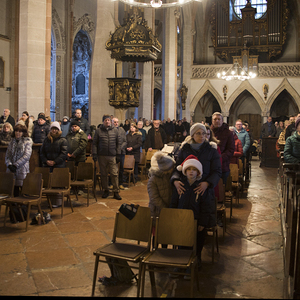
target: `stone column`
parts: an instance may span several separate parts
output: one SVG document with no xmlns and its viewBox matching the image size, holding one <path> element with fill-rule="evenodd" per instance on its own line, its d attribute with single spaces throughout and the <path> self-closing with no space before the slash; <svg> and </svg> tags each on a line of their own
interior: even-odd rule
<svg viewBox="0 0 300 300">
<path fill-rule="evenodd" d="M 110 0 L 97 0 L 97 22 L 95 34 L 95 41 L 93 54 L 91 62 L 91 91 L 90 108 L 89 112 L 90 116 L 90 124 L 97 125 L 102 122 L 102 118 L 103 114 L 114 114 L 114 108 L 109 105 L 109 95 L 108 80 L 105 78 L 110 78 L 115 77 L 115 60 L 110 58 L 110 51 L 106 50 L 105 45 L 109 37 L 109 32 L 114 32 L 115 28 L 114 21 L 115 6 L 117 8 L 118 3 Z"/>
<path fill-rule="evenodd" d="M 138 117 L 144 117 L 149 120 L 152 119 L 153 111 L 154 84 L 154 62 L 147 62 L 145 63 L 139 63 L 137 68 L 138 72 L 136 72 L 138 79 L 142 79 L 140 91 L 140 104 L 138 108 Z M 155 31 L 154 20 L 153 16 L 155 11 L 152 9 L 145 9 L 144 13 L 144 17 L 147 22 L 147 24 L 152 30 L 155 35 L 154 29 Z"/>
<path fill-rule="evenodd" d="M 39 112 L 45 112 L 46 115 L 50 116 L 50 67 L 51 45 L 51 15 L 52 5 L 51 0 L 20 0 L 20 6 L 19 51 L 19 91 L 18 106 L 19 116 L 25 110 L 37 117 Z"/>
<path fill-rule="evenodd" d="M 176 25 L 175 8 L 168 8 L 164 10 L 163 35 L 163 39 L 164 41 L 162 53 L 162 115 L 161 119 L 166 119 L 169 117 L 172 119 L 176 118 L 176 112 L 177 90 L 177 36 Z"/>
<path fill-rule="evenodd" d="M 179 88 L 181 88 L 182 84 L 184 83 L 188 89 L 187 97 L 186 101 L 185 110 L 182 110 L 182 118 L 186 117 L 187 121 L 190 122 L 190 111 L 189 106 L 191 99 L 191 72 L 193 49 L 192 41 L 193 43 L 192 36 L 192 30 L 191 5 L 184 5 L 183 8 L 183 18 L 182 16 L 183 23 L 181 35 L 181 66 L 182 64 L 181 73 L 181 84 Z"/>
</svg>

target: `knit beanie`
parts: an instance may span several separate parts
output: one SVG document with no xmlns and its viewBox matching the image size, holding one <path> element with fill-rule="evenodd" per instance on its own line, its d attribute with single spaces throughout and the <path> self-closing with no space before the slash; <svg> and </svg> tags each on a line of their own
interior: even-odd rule
<svg viewBox="0 0 300 300">
<path fill-rule="evenodd" d="M 298 126 L 300 121 L 300 117 L 298 117 L 295 122 L 295 127 L 297 130 L 297 126 Z"/>
<path fill-rule="evenodd" d="M 102 121 L 104 122 L 105 119 L 110 118 L 110 115 L 103 115 Z"/>
<path fill-rule="evenodd" d="M 168 171 L 171 169 L 173 169 L 175 163 L 174 159 L 167 154 L 161 151 L 157 151 L 151 158 L 151 168 L 159 168 L 159 170 L 164 171 L 162 172 Z"/>
<path fill-rule="evenodd" d="M 80 127 L 80 125 L 79 121 L 75 120 L 72 120 L 70 124 L 71 128 L 73 125 L 76 125 Z"/>
<path fill-rule="evenodd" d="M 55 121 L 51 123 L 50 128 L 50 129 L 54 127 L 60 130 L 58 131 L 62 131 L 61 130 L 60 124 L 56 121 Z"/>
<path fill-rule="evenodd" d="M 44 120 L 46 120 L 45 114 L 43 113 L 39 113 L 38 115 L 38 119 L 40 119 L 40 118 Z"/>
<path fill-rule="evenodd" d="M 190 167 L 194 167 L 198 170 L 200 174 L 197 176 L 197 180 L 201 179 L 202 178 L 203 170 L 202 164 L 200 162 L 197 157 L 193 155 L 189 155 L 182 163 L 182 164 L 177 166 L 177 170 L 180 171 L 186 176 L 186 169 Z"/>
<path fill-rule="evenodd" d="M 190 134 L 191 138 L 194 134 L 194 133 L 200 129 L 202 129 L 206 134 L 207 132 L 205 125 L 201 123 L 196 123 L 192 125 L 190 129 Z"/>
</svg>

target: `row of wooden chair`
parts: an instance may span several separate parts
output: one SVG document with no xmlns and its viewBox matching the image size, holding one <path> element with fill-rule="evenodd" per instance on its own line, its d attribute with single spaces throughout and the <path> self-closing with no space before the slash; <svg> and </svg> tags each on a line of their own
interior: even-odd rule
<svg viewBox="0 0 300 300">
<path fill-rule="evenodd" d="M 92 292 L 93 297 L 96 283 L 99 262 L 107 263 L 107 259 L 119 259 L 127 261 L 132 269 L 138 270 L 137 274 L 132 277 L 137 279 L 137 296 L 144 296 L 145 274 L 147 270 L 150 275 L 151 285 L 154 286 L 155 282 L 153 272 L 170 273 L 185 275 L 186 269 L 191 268 L 191 278 L 190 293 L 193 298 L 193 289 L 195 277 L 198 290 L 199 286 L 197 267 L 198 265 L 196 251 L 196 245 L 197 223 L 194 219 L 193 210 L 183 209 L 163 208 L 158 219 L 156 217 L 156 227 L 154 241 L 154 246 L 151 250 L 152 219 L 149 207 L 138 207 L 137 213 L 131 221 L 120 212 L 116 213 L 115 223 L 112 241 L 98 249 L 94 252 L 95 258 Z M 159 248 L 160 244 L 167 244 L 169 248 Z M 178 248 L 177 246 L 190 247 L 190 250 Z M 110 264 L 119 265 L 117 261 Z M 137 242 L 137 244 L 131 242 L 133 241 Z"/>
</svg>

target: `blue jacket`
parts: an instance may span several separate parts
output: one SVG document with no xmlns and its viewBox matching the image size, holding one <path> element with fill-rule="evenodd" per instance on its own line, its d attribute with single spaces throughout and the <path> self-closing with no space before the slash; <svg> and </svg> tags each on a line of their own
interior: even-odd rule
<svg viewBox="0 0 300 300">
<path fill-rule="evenodd" d="M 239 139 L 241 140 L 243 148 L 243 156 L 246 156 L 246 154 L 248 150 L 250 147 L 250 138 L 248 133 L 243 127 L 242 129 L 239 133 L 235 128 L 235 132 Z"/>
</svg>

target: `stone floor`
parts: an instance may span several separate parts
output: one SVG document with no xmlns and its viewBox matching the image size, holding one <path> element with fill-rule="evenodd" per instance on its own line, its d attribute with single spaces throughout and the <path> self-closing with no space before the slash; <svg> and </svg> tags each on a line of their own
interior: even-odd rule
<svg viewBox="0 0 300 300">
<path fill-rule="evenodd" d="M 121 192 L 122 202 L 111 198 L 101 199 L 101 191 L 97 190 L 98 202 L 90 198 L 90 206 L 86 208 L 86 199 L 84 194 L 77 201 L 82 205 L 74 208 L 73 214 L 68 206 L 64 210 L 64 218 L 60 218 L 60 208 L 55 208 L 51 215 L 52 221 L 45 225 L 30 225 L 28 231 L 24 231 L 25 223 L 13 224 L 7 221 L 7 227 L 3 229 L 4 211 L 3 207 L 0 216 L 0 295 L 45 296 L 91 296 L 94 261 L 93 251 L 103 244 L 110 241 L 113 230 L 115 213 L 122 203 L 132 203 L 147 207 L 148 199 L 146 187 L 147 181 L 143 181 Z M 211 263 L 211 240 L 207 239 L 203 252 L 202 268 L 199 273 L 200 281 L 200 290 L 194 292 L 197 298 L 283 298 L 283 268 L 281 226 L 278 206 L 279 202 L 276 186 L 277 168 L 259 168 L 258 158 L 254 157 L 252 164 L 252 175 L 250 184 L 240 200 L 239 206 L 234 204 L 232 223 L 227 222 L 227 231 L 223 240 L 221 227 L 219 230 L 219 254 L 215 254 L 215 263 Z M 172 279 L 166 275 L 156 276 L 156 289 L 158 297 L 186 297 L 189 293 L 189 282 L 182 278 Z M 132 297 L 136 296 L 136 283 L 107 287 L 97 282 L 95 296 Z M 105 264 L 100 264 L 98 276 L 110 276 L 109 267 Z M 145 296 L 152 297 L 148 274 L 146 278 Z"/>
</svg>

